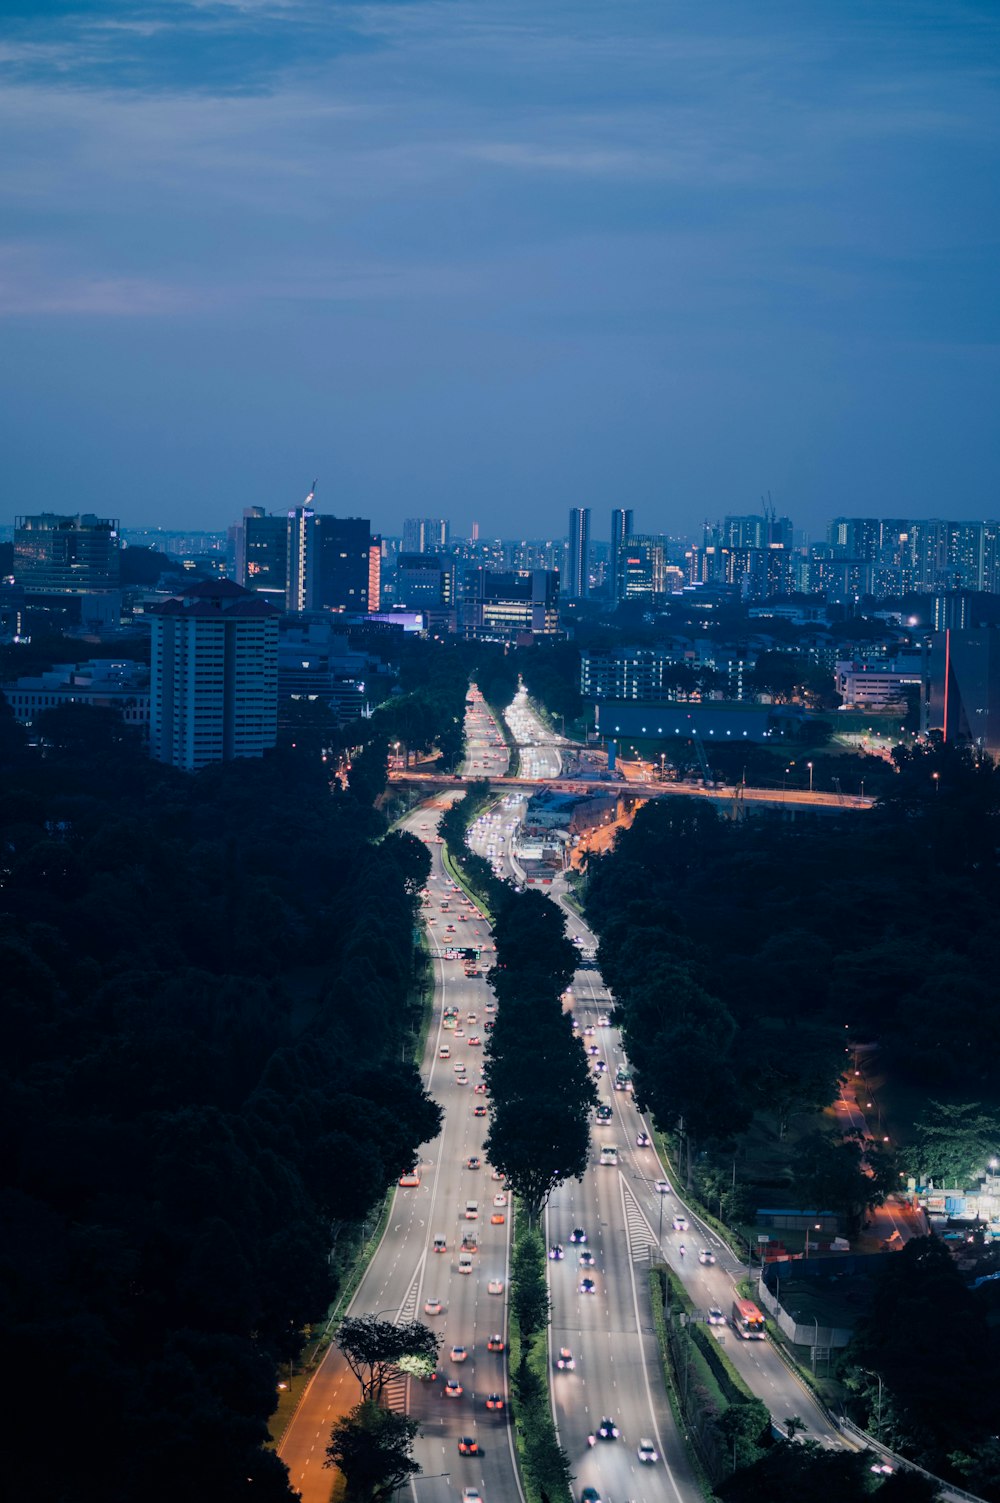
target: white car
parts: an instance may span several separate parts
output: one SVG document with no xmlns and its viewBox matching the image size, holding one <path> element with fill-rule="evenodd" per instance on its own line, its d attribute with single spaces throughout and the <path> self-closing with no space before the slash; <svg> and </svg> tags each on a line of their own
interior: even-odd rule
<svg viewBox="0 0 1000 1503">
<path fill-rule="evenodd" d="M 661 1195 L 667 1195 L 672 1193 L 670 1183 L 662 1179 L 655 1182 L 655 1190 Z"/>
<path fill-rule="evenodd" d="M 442 1314 L 442 1302 L 437 1298 L 430 1298 L 425 1301 L 424 1309 L 424 1313 L 431 1316 L 436 1316 Z"/>
<path fill-rule="evenodd" d="M 504 1290 L 504 1282 L 500 1279 L 492 1279 L 488 1282 L 487 1289 L 489 1295 L 502 1295 Z"/>
<path fill-rule="evenodd" d="M 682 1232 L 687 1232 L 689 1229 L 689 1223 L 687 1217 L 681 1214 L 673 1216 L 672 1222 L 672 1226 L 675 1231 Z"/>
<path fill-rule="evenodd" d="M 724 1326 L 726 1323 L 726 1318 L 722 1311 L 717 1307 L 710 1307 L 707 1313 L 707 1320 L 709 1325 L 716 1326 Z"/>
<path fill-rule="evenodd" d="M 493 1207 L 502 1208 L 507 1205 L 507 1196 L 503 1193 L 499 1193 L 493 1196 Z"/>
<path fill-rule="evenodd" d="M 463 1489 L 463 1503 L 482 1503 L 482 1498 L 479 1490 L 470 1486 Z"/>
<path fill-rule="evenodd" d="M 637 1455 L 640 1462 L 646 1464 L 654 1464 L 658 1459 L 658 1454 L 652 1440 L 648 1438 L 640 1438 L 637 1448 Z"/>
<path fill-rule="evenodd" d="M 699 1263 L 703 1265 L 712 1265 L 716 1263 L 716 1259 L 714 1254 L 710 1249 L 701 1248 L 698 1255 Z"/>
</svg>

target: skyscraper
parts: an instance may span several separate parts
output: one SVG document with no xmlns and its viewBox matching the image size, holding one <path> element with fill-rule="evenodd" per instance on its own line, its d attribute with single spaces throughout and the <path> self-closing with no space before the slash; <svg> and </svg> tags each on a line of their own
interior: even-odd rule
<svg viewBox="0 0 1000 1503">
<path fill-rule="evenodd" d="M 262 507 L 254 506 L 244 510 L 242 523 L 238 529 L 237 544 L 237 582 L 244 588 L 263 595 L 280 608 L 284 609 L 288 570 L 288 523 L 285 514 L 269 515 Z"/>
<path fill-rule="evenodd" d="M 590 508 L 573 508 L 570 512 L 570 517 L 567 568 L 567 597 L 572 598 L 585 598 L 589 592 L 589 574 Z"/>
<path fill-rule="evenodd" d="M 610 587 L 611 602 L 616 605 L 620 598 L 620 554 L 625 538 L 634 534 L 633 509 L 614 508 L 611 513 Z"/>
<path fill-rule="evenodd" d="M 180 595 L 155 606 L 149 612 L 152 634 L 150 697 L 150 750 L 153 757 L 186 771 L 195 771 L 211 763 L 242 757 L 259 757 L 275 744 L 277 729 L 277 654 L 279 613 L 268 601 L 227 580 L 208 580 L 195 585 Z"/>
<path fill-rule="evenodd" d="M 448 547 L 450 527 L 447 520 L 427 518 L 409 518 L 404 521 L 402 551 L 411 554 L 431 552 Z"/>
<path fill-rule="evenodd" d="M 288 512 L 288 573 L 286 585 L 286 608 L 293 612 L 325 610 L 365 614 L 370 610 L 369 595 L 373 580 L 372 537 L 369 520 L 316 514 L 308 505 Z"/>
</svg>

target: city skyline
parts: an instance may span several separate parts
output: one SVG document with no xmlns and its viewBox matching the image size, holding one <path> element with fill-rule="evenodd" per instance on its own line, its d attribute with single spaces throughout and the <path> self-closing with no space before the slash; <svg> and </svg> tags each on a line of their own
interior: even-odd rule
<svg viewBox="0 0 1000 1503">
<path fill-rule="evenodd" d="M 329 8 L 315 4 L 38 6 L 24 0 L 7 12 L 0 113 L 10 147 L 3 189 L 4 485 L 14 512 L 51 510 L 120 515 L 125 526 L 225 527 L 247 507 L 294 508 L 317 473 L 324 512 L 370 516 L 382 531 L 398 535 L 407 516 L 444 516 L 506 535 L 562 534 L 570 507 L 591 508 L 600 540 L 612 507 L 633 509 L 642 529 L 698 535 L 703 520 L 756 510 L 762 494 L 815 538 L 829 516 L 989 517 L 996 514 L 996 98 L 984 60 L 995 54 L 999 18 L 985 5 L 870 8 L 856 0 L 801 9 L 781 0 L 753 12 L 720 2 L 690 18 L 640 0 L 626 7 L 468 3 Z"/>
</svg>

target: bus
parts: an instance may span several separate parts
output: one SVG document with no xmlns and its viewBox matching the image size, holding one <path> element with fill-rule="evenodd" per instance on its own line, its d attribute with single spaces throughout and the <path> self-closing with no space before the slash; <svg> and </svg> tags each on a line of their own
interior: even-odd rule
<svg viewBox="0 0 1000 1503">
<path fill-rule="evenodd" d="M 732 1327 L 742 1339 L 765 1339 L 765 1320 L 759 1309 L 752 1301 L 736 1298 L 733 1303 L 732 1316 Z"/>
</svg>

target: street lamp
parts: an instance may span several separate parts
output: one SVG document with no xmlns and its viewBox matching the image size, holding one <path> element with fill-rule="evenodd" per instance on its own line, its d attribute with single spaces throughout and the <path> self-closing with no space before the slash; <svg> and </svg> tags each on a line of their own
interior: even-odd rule
<svg viewBox="0 0 1000 1503">
<path fill-rule="evenodd" d="M 809 774 L 809 793 L 812 794 L 813 790 L 813 767 L 814 765 L 812 761 L 807 761 L 807 766 Z"/>
<path fill-rule="evenodd" d="M 817 1233 L 822 1229 L 821 1224 L 817 1223 L 811 1228 L 806 1228 L 805 1245 L 805 1259 L 808 1260 L 810 1247 L 810 1231 L 814 1229 Z"/>
</svg>

